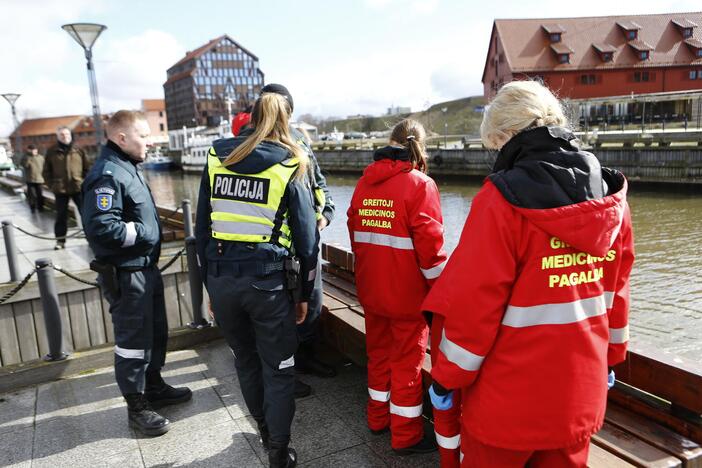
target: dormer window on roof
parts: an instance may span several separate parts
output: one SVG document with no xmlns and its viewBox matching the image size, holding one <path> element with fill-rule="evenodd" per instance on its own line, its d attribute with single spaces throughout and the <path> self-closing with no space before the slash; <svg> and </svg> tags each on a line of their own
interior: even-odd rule
<svg viewBox="0 0 702 468">
<path fill-rule="evenodd" d="M 624 32 L 625 36 L 628 41 L 637 40 L 638 38 L 638 32 L 642 27 L 636 23 L 632 21 L 618 21 L 617 24 Z"/>
<path fill-rule="evenodd" d="M 565 28 L 559 24 L 542 24 L 542 30 L 548 35 L 550 43 L 557 43 L 561 42 L 562 38 L 562 34 L 566 32 Z"/>
<path fill-rule="evenodd" d="M 602 62 L 612 62 L 613 60 L 616 49 L 615 47 L 606 43 L 593 43 L 592 45 L 598 54 Z"/>
<path fill-rule="evenodd" d="M 685 42 L 696 57 L 701 58 L 702 58 L 702 40 L 695 38 L 690 38 L 685 40 Z"/>
<path fill-rule="evenodd" d="M 556 55 L 558 62 L 562 64 L 566 64 L 570 63 L 570 57 L 572 53 L 573 55 L 573 50 L 567 45 L 563 43 L 555 43 L 550 45 L 551 49 Z"/>
<path fill-rule="evenodd" d="M 681 19 L 679 20 L 672 20 L 672 23 L 677 27 L 681 34 L 684 39 L 692 38 L 694 32 L 694 28 L 698 26 L 697 24 L 692 21 L 688 19 Z"/>
<path fill-rule="evenodd" d="M 640 40 L 636 40 L 629 42 L 629 46 L 634 50 L 639 60 L 647 60 L 650 58 L 650 54 L 653 49 L 653 47 L 647 43 Z"/>
</svg>

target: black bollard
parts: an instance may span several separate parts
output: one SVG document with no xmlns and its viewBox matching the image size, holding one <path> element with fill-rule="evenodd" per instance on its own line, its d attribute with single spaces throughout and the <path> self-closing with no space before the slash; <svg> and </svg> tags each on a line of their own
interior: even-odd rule
<svg viewBox="0 0 702 468">
<path fill-rule="evenodd" d="M 17 258 L 17 251 L 14 238 L 14 229 L 11 221 L 2 221 L 2 228 L 9 268 L 10 275 L 10 279 L 12 282 L 16 282 L 20 280 L 19 266 Z"/>
<path fill-rule="evenodd" d="M 188 199 L 184 199 L 182 202 L 184 228 L 185 238 L 189 237 L 194 236 L 194 230 L 192 220 L 191 201 Z"/>
<path fill-rule="evenodd" d="M 191 328 L 203 328 L 211 325 L 205 317 L 207 317 L 207 309 L 203 299 L 203 284 L 197 258 L 195 236 L 188 236 L 185 241 L 186 243 L 186 253 L 188 268 L 193 314 L 193 322 L 187 325 Z"/>
<path fill-rule="evenodd" d="M 35 261 L 37 272 L 40 293 L 44 315 L 45 328 L 49 347 L 49 353 L 43 359 L 46 361 L 60 361 L 65 359 L 69 356 L 62 351 L 62 323 L 59 308 L 59 300 L 55 285 L 52 263 L 50 259 L 42 258 Z"/>
</svg>

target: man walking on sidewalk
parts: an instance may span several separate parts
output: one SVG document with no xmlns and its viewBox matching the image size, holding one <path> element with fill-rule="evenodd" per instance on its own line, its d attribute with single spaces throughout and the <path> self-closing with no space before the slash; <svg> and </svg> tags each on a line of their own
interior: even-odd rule
<svg viewBox="0 0 702 468">
<path fill-rule="evenodd" d="M 49 148 L 46 155 L 43 171 L 44 181 L 55 196 L 56 219 L 54 228 L 54 232 L 58 242 L 53 249 L 57 250 L 65 248 L 65 237 L 67 232 L 68 216 L 68 204 L 72 199 L 80 212 L 81 206 L 81 198 L 80 194 L 82 182 L 90 167 L 89 161 L 83 149 L 73 143 L 71 131 L 66 127 L 59 127 L 57 131 L 57 144 Z"/>
<path fill-rule="evenodd" d="M 44 156 L 38 153 L 36 146 L 30 144 L 28 147 L 29 153 L 24 156 L 21 162 L 21 166 L 24 171 L 24 175 L 27 186 L 27 199 L 33 214 L 35 211 L 44 212 L 44 199 L 42 189 L 44 182 L 43 176 Z"/>
</svg>

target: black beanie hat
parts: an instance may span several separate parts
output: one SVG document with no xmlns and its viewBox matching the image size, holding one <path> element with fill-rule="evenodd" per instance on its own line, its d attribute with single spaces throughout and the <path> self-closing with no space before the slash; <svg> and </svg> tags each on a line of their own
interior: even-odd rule
<svg viewBox="0 0 702 468">
<path fill-rule="evenodd" d="M 289 104 L 291 113 L 293 112 L 294 108 L 293 99 L 291 95 L 286 87 L 280 84 L 276 84 L 272 83 L 264 86 L 261 91 L 261 94 L 266 93 L 275 93 L 281 95 L 286 98 Z"/>
</svg>

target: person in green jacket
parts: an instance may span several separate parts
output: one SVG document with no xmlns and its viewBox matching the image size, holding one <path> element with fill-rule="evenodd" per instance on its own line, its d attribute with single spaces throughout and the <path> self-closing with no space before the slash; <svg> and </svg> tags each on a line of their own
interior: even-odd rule
<svg viewBox="0 0 702 468">
<path fill-rule="evenodd" d="M 38 149 L 33 145 L 28 145 L 29 152 L 22 157 L 21 166 L 24 171 L 24 175 L 27 186 L 27 199 L 33 214 L 35 211 L 44 212 L 44 199 L 42 190 L 42 186 L 44 182 L 43 174 L 44 160 L 44 156 L 38 153 Z"/>
</svg>

